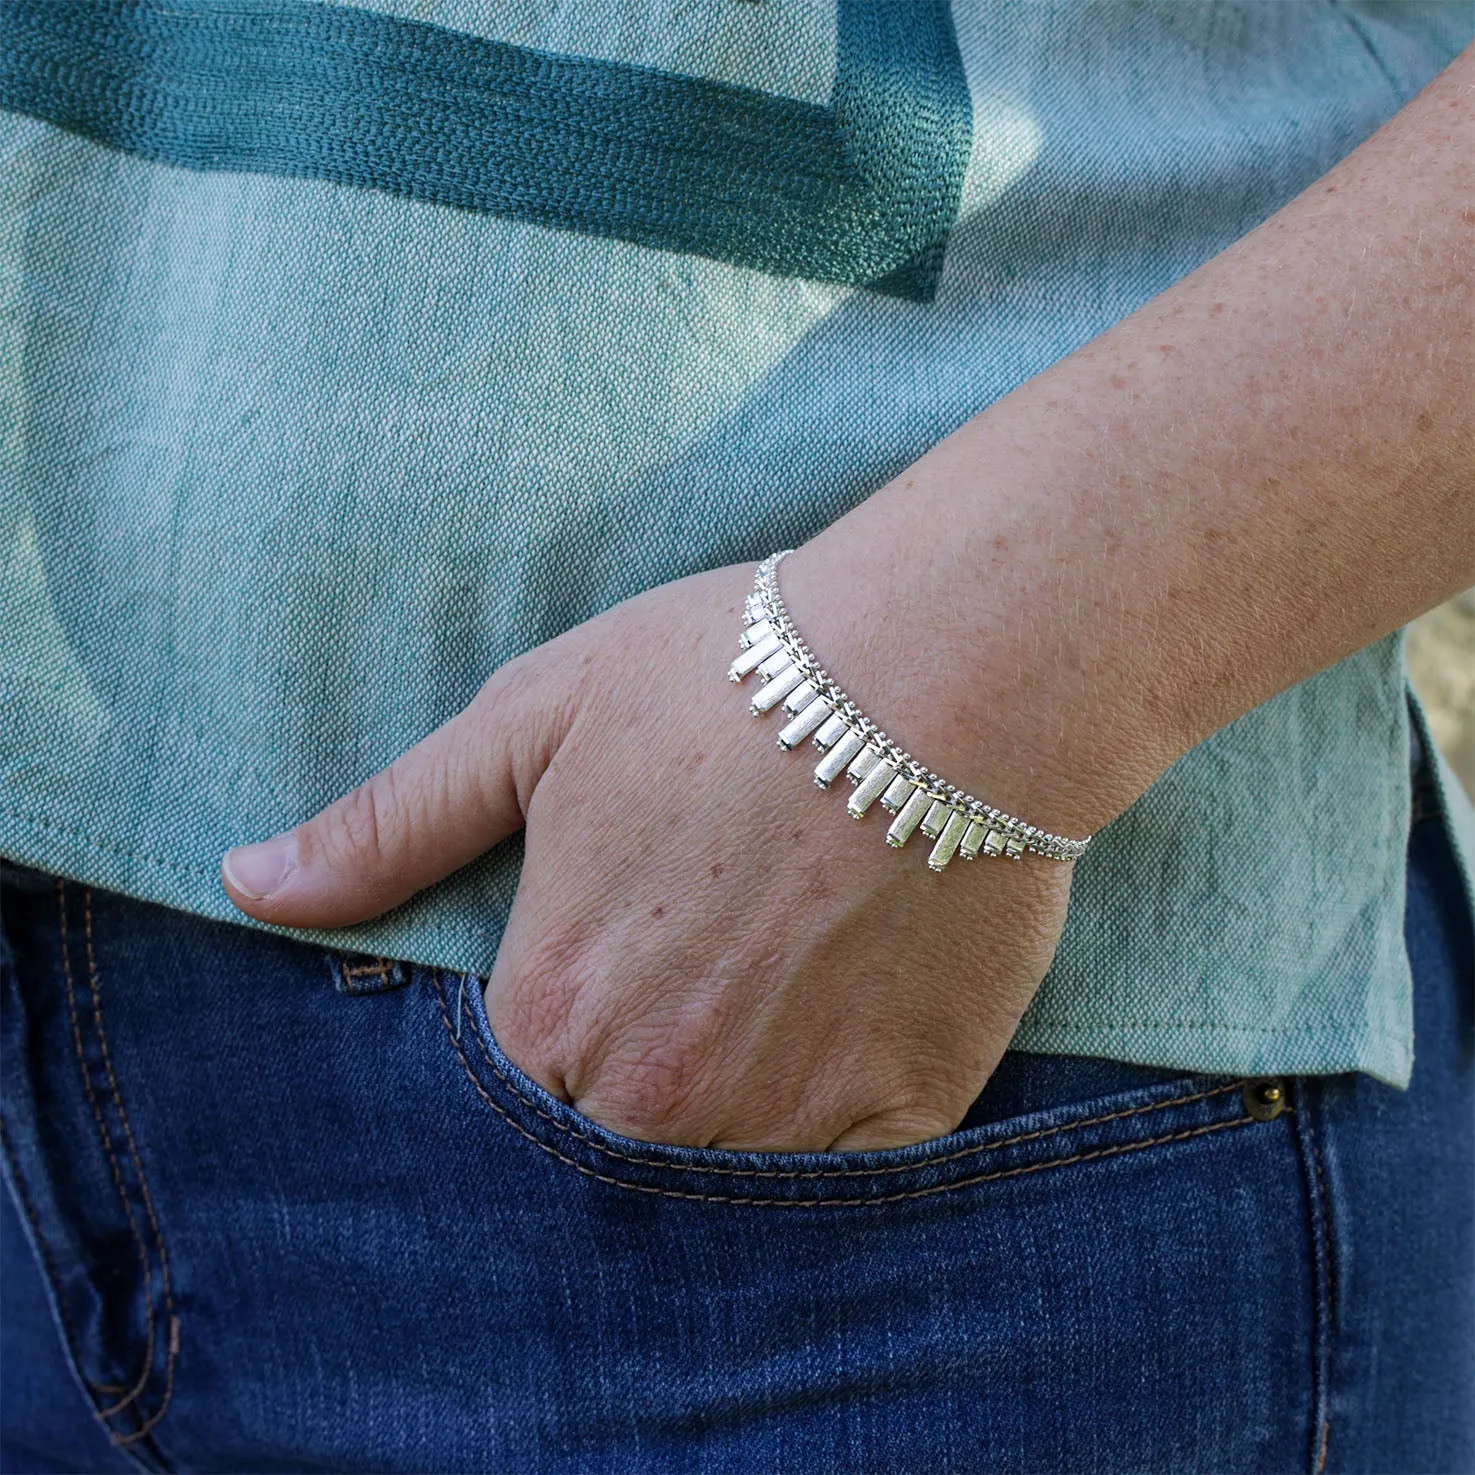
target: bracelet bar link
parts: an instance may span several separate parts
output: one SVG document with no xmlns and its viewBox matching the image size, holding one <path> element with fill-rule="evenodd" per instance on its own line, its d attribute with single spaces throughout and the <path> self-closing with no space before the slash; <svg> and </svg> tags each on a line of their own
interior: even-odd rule
<svg viewBox="0 0 1475 1475">
<path fill-rule="evenodd" d="M 926 864 L 940 872 L 956 854 L 969 862 L 981 856 L 1020 859 L 1027 850 L 1052 860 L 1073 861 L 1084 853 L 1092 837 L 1074 839 L 1051 834 L 986 804 L 939 777 L 890 740 L 833 681 L 793 625 L 778 589 L 777 566 L 793 549 L 770 554 L 757 568 L 754 591 L 746 597 L 739 655 L 729 669 L 729 679 L 736 683 L 757 669 L 763 684 L 750 703 L 751 714 L 761 717 L 784 699 L 786 722 L 777 744 L 789 751 L 809 737 L 823 756 L 815 768 L 815 784 L 827 789 L 842 772 L 857 786 L 846 807 L 852 816 L 860 820 L 876 799 L 894 818 L 885 835 L 888 845 L 900 849 L 916 829 L 935 842 Z"/>
</svg>

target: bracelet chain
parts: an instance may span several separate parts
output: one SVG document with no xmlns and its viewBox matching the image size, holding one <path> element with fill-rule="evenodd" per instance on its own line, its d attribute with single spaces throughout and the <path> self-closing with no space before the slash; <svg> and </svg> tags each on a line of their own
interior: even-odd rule
<svg viewBox="0 0 1475 1475">
<path fill-rule="evenodd" d="M 1080 858 L 1092 838 L 1074 839 L 1052 834 L 1005 813 L 950 784 L 904 751 L 861 711 L 821 665 L 790 619 L 778 588 L 776 567 L 793 549 L 786 549 L 765 559 L 756 572 L 756 588 L 763 613 L 792 662 L 838 715 L 867 743 L 879 751 L 884 760 L 932 798 L 1022 843 L 1022 847 L 1050 859 L 1068 861 Z M 1018 850 L 1011 846 L 1011 853 L 1018 859 Z"/>
</svg>

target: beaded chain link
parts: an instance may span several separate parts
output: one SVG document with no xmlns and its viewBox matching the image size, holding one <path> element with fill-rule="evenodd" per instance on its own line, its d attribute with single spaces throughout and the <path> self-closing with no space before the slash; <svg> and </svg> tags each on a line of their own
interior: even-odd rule
<svg viewBox="0 0 1475 1475">
<path fill-rule="evenodd" d="M 896 816 L 886 834 L 887 844 L 900 849 L 916 829 L 936 841 L 926 863 L 941 872 L 956 853 L 971 861 L 981 854 L 1021 859 L 1027 849 L 1052 860 L 1073 861 L 1083 854 L 1091 837 L 1072 839 L 1048 833 L 990 806 L 952 785 L 906 753 L 857 707 L 818 661 L 793 624 L 779 592 L 776 567 L 793 549 L 775 553 L 758 565 L 754 592 L 747 597 L 739 646 L 742 652 L 728 670 L 733 683 L 757 670 L 763 683 L 752 698 L 750 712 L 761 717 L 781 702 L 792 719 L 779 733 L 777 744 L 789 751 L 809 737 L 824 756 L 815 769 L 815 784 L 826 789 L 842 770 L 856 786 L 846 808 L 853 817 L 861 819 L 875 800 Z"/>
</svg>

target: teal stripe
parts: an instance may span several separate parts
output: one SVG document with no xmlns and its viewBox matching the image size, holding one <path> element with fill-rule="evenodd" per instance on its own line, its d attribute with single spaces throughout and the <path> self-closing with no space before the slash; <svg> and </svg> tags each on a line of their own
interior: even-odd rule
<svg viewBox="0 0 1475 1475">
<path fill-rule="evenodd" d="M 361 9 L 281 0 L 61 3 L 56 0 L 0 0 L 0 104 L 125 151 L 188 168 L 311 177 L 727 261 L 764 272 L 851 284 L 925 302 L 935 293 L 946 238 L 957 214 L 971 141 L 971 106 L 947 0 L 838 0 L 837 69 L 831 103 L 824 107 L 747 88 L 606 61 L 552 54 Z"/>
</svg>

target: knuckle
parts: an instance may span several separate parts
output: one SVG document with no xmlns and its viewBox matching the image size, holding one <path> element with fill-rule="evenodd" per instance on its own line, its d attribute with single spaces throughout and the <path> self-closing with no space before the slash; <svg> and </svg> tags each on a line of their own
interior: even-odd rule
<svg viewBox="0 0 1475 1475">
<path fill-rule="evenodd" d="M 983 1077 L 939 1061 L 935 1070 L 927 1074 L 914 1070 L 902 1070 L 893 1076 L 889 1089 L 872 1098 L 869 1121 L 885 1124 L 887 1130 L 905 1135 L 905 1140 L 913 1142 L 947 1134 L 955 1130 L 982 1088 Z"/>
<path fill-rule="evenodd" d="M 485 751 L 502 751 L 507 754 L 525 813 L 534 789 L 572 726 L 580 684 L 558 679 L 563 665 L 548 654 L 554 641 L 507 660 L 492 673 L 474 699 L 467 713 L 473 732 L 486 738 L 476 746 Z"/>
<path fill-rule="evenodd" d="M 488 1001 L 488 1017 L 498 1041 L 519 1066 L 531 1060 L 553 1063 L 570 1054 L 569 1041 L 574 1001 L 581 991 L 583 980 L 579 961 L 582 951 L 573 941 L 547 937 L 518 947 L 516 967 L 505 975 Z M 567 1073 L 561 1069 L 557 1073 L 561 1078 Z"/>
<path fill-rule="evenodd" d="M 540 983 L 534 986 L 514 986 L 497 990 L 488 1016 L 494 1033 L 507 1054 L 525 1070 L 534 1062 L 550 1065 L 566 1057 L 571 1008 L 568 990 L 555 984 Z M 556 1073 L 562 1078 L 567 1073 L 560 1068 Z"/>
<path fill-rule="evenodd" d="M 881 1150 L 911 1146 L 948 1135 L 957 1128 L 965 1113 L 938 1110 L 934 1105 L 898 1103 L 854 1121 L 832 1144 L 840 1150 Z"/>
<path fill-rule="evenodd" d="M 374 776 L 345 795 L 323 812 L 313 833 L 314 841 L 327 859 L 374 863 L 384 859 L 388 852 L 393 830 L 392 815 L 395 809 L 394 780 L 387 770 Z"/>
<path fill-rule="evenodd" d="M 538 669 L 534 654 L 541 647 L 534 647 L 530 650 L 509 658 L 496 667 L 486 679 L 473 702 L 474 706 L 497 704 L 516 705 L 527 702 L 534 693 L 538 684 Z"/>
<path fill-rule="evenodd" d="M 618 1052 L 600 1065 L 598 1080 L 574 1105 L 602 1124 L 631 1137 L 652 1142 L 700 1144 L 707 1134 L 703 1129 L 709 1107 L 712 1070 L 709 1061 L 657 1035 L 643 1032 L 622 1042 Z"/>
<path fill-rule="evenodd" d="M 888 1119 L 891 1127 L 905 1143 L 920 1142 L 949 1134 L 956 1129 L 966 1112 L 966 1107 L 961 1110 L 942 1110 L 933 1105 L 916 1105 L 894 1109 Z"/>
</svg>

